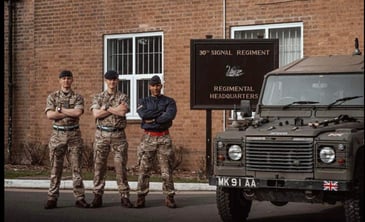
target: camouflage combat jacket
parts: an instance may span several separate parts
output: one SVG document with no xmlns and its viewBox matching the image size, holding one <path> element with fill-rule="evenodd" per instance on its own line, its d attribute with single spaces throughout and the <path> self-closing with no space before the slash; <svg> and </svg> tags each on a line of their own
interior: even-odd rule
<svg viewBox="0 0 365 222">
<path fill-rule="evenodd" d="M 100 109 L 103 105 L 107 105 L 110 107 L 115 107 L 124 102 L 128 105 L 129 101 L 128 100 L 128 96 L 120 91 L 116 91 L 114 94 L 110 94 L 106 91 L 104 91 L 94 96 L 90 110 L 95 109 Z M 121 116 L 115 115 L 112 114 L 105 117 L 96 119 L 96 125 L 99 126 L 110 127 L 121 128 L 125 128 L 126 126 L 126 120 L 125 116 Z M 129 113 L 129 109 L 128 107 L 128 111 Z"/>
<path fill-rule="evenodd" d="M 75 109 L 73 108 L 84 110 L 84 99 L 81 95 L 76 93 L 72 90 L 70 90 L 66 95 L 62 90 L 58 90 L 53 92 L 47 97 L 45 112 L 45 113 L 50 110 L 55 111 L 57 106 L 58 107 L 66 108 L 71 109 Z M 77 117 L 70 117 L 68 116 L 62 119 L 52 121 L 54 125 L 63 126 L 69 126 L 78 125 L 79 123 L 79 118 Z"/>
</svg>

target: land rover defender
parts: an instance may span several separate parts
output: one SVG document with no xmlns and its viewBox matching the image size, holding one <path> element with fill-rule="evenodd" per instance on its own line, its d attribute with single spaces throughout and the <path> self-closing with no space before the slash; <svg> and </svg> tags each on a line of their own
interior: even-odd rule
<svg viewBox="0 0 365 222">
<path fill-rule="evenodd" d="M 239 110 L 243 117 L 239 121 L 235 118 L 231 125 L 223 132 L 217 134 L 213 140 L 212 163 L 212 173 L 208 184 L 216 186 L 216 201 L 219 214 L 223 222 L 236 221 L 246 221 L 253 201 L 269 201 L 276 206 L 282 206 L 289 202 L 326 203 L 333 204 L 342 202 L 345 212 L 346 222 L 358 222 L 363 221 L 364 187 L 364 56 L 358 53 L 353 55 L 342 55 L 310 57 L 301 59 L 286 66 L 267 73 L 264 78 L 259 100 L 255 110 L 251 110 L 249 101 L 242 101 Z"/>
</svg>

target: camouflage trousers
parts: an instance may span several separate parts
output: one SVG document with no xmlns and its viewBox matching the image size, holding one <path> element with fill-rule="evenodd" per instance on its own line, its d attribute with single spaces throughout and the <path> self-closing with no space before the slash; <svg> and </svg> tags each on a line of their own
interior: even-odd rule
<svg viewBox="0 0 365 222">
<path fill-rule="evenodd" d="M 105 186 L 105 179 L 107 171 L 107 163 L 109 154 L 112 150 L 114 157 L 114 164 L 116 176 L 116 180 L 121 197 L 125 197 L 129 198 L 130 187 L 129 186 L 127 176 L 127 167 L 126 167 L 128 159 L 128 143 L 126 139 L 126 135 L 124 131 L 110 132 L 103 131 L 97 130 L 95 134 L 94 153 L 94 191 L 93 189 L 94 194 L 103 195 Z"/>
<path fill-rule="evenodd" d="M 175 193 L 175 191 L 172 173 L 172 167 L 174 159 L 174 153 L 172 147 L 172 141 L 170 135 L 158 136 L 152 136 L 145 134 L 142 137 L 141 142 L 138 148 L 137 152 L 137 156 L 139 168 L 138 170 L 139 172 L 137 188 L 137 195 L 141 195 L 146 196 L 149 192 L 149 181 L 152 169 L 153 169 L 155 161 L 154 161 L 156 157 L 160 167 L 162 180 L 162 189 L 164 194 L 173 196 Z"/>
<path fill-rule="evenodd" d="M 62 175 L 65 156 L 71 165 L 72 178 L 73 182 L 73 195 L 77 200 L 85 198 L 85 190 L 81 174 L 82 164 L 82 153 L 84 148 L 80 130 L 68 131 L 61 131 L 53 130 L 52 135 L 49 142 L 49 154 L 51 167 L 50 186 L 48 193 L 48 198 L 49 200 L 53 199 L 57 200 L 59 196 L 59 191 Z"/>
</svg>

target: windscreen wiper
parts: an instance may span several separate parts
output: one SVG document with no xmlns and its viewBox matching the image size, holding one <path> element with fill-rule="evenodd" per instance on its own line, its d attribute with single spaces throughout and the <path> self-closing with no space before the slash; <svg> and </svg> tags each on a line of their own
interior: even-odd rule
<svg viewBox="0 0 365 222">
<path fill-rule="evenodd" d="M 346 101 L 355 99 L 363 97 L 364 96 L 353 96 L 351 97 L 345 97 L 338 99 L 331 103 L 327 106 L 327 109 L 329 109 L 333 106 L 338 104 L 339 105 L 345 102 Z"/>
<path fill-rule="evenodd" d="M 295 104 L 301 104 L 299 105 L 308 104 L 316 104 L 320 102 L 314 101 L 295 101 L 293 102 L 288 104 L 284 106 L 283 105 L 283 109 L 286 109 L 291 106 Z"/>
</svg>

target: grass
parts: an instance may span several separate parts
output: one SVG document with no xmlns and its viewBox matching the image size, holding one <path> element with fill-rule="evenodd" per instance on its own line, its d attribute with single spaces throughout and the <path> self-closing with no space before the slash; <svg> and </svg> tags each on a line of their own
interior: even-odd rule
<svg viewBox="0 0 365 222">
<path fill-rule="evenodd" d="M 4 178 L 7 179 L 19 179 L 33 177 L 37 178 L 38 177 L 45 177 L 48 173 L 49 175 L 48 169 L 47 171 L 43 170 L 42 171 L 26 170 L 4 170 Z"/>
<path fill-rule="evenodd" d="M 12 166 L 6 165 L 4 168 L 4 178 L 7 179 L 49 179 L 50 173 L 49 168 L 45 167 L 19 166 Z M 178 172 L 174 172 L 174 182 L 181 183 L 206 183 L 207 179 L 199 177 L 189 172 L 176 171 Z M 83 169 L 82 174 L 84 180 L 93 180 L 93 173 L 91 170 Z M 115 180 L 115 172 L 112 168 L 107 171 L 106 180 Z M 63 173 L 63 179 L 71 179 L 72 177 L 71 171 L 67 168 L 64 168 Z M 162 182 L 161 178 L 159 174 L 152 174 L 150 178 L 150 182 Z M 128 181 L 137 181 L 138 175 L 134 172 L 128 172 Z"/>
</svg>

